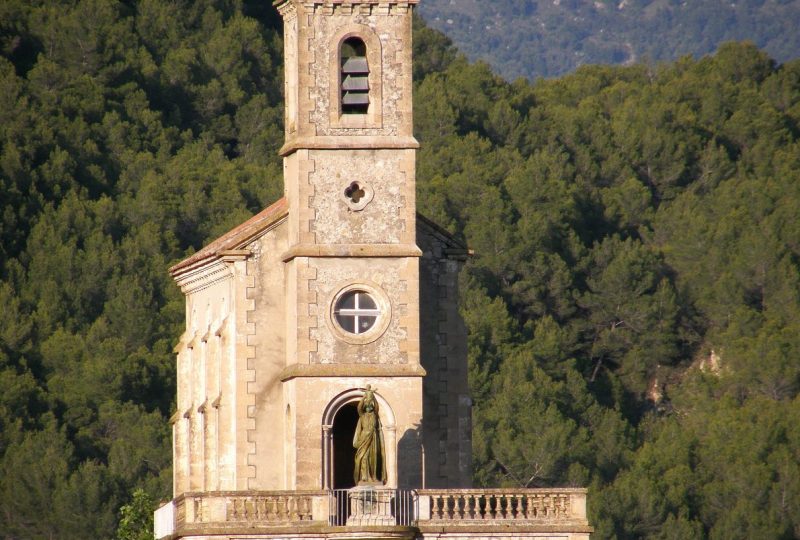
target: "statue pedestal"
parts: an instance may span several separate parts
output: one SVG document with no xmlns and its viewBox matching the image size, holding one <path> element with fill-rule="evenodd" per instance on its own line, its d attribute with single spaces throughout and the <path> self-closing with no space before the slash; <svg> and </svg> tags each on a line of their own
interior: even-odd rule
<svg viewBox="0 0 800 540">
<path fill-rule="evenodd" d="M 394 490 L 388 489 L 380 489 L 378 485 L 367 485 L 363 484 L 348 490 L 350 514 L 347 519 L 347 526 L 384 525 L 396 525 L 396 519 L 393 513 L 393 502 Z"/>
</svg>

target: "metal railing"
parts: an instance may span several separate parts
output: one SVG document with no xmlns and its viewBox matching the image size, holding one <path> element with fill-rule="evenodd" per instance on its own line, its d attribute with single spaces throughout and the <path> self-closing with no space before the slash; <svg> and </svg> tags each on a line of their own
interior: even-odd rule
<svg viewBox="0 0 800 540">
<path fill-rule="evenodd" d="M 372 525 L 395 526 L 411 526 L 416 523 L 418 512 L 418 500 L 416 491 L 410 490 L 383 488 L 337 489 L 329 491 L 329 526 L 355 526 Z"/>
</svg>

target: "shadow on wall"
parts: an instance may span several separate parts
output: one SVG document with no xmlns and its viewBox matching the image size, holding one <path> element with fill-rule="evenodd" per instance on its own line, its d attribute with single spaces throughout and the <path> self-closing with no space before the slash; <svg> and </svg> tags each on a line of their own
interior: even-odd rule
<svg viewBox="0 0 800 540">
<path fill-rule="evenodd" d="M 418 425 L 413 429 L 409 429 L 404 432 L 400 438 L 397 445 L 397 462 L 398 488 L 403 489 L 416 489 L 422 487 L 422 434 L 420 426 Z"/>
</svg>

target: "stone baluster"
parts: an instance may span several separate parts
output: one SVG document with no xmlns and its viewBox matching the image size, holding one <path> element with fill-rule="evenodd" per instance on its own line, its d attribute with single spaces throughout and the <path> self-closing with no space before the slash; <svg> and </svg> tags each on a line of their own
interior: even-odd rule
<svg viewBox="0 0 800 540">
<path fill-rule="evenodd" d="M 468 517 L 470 519 L 475 519 L 476 517 L 477 503 L 475 495 L 473 493 L 469 493 L 466 497 L 467 497 Z"/>
<path fill-rule="evenodd" d="M 269 497 L 263 497 L 259 499 L 258 518 L 261 520 L 267 520 L 268 510 Z"/>
<path fill-rule="evenodd" d="M 519 498 L 520 510 L 520 518 L 525 520 L 530 519 L 530 497 L 522 493 Z"/>
<path fill-rule="evenodd" d="M 433 519 L 442 519 L 441 500 L 440 496 L 438 494 L 430 495 L 431 507 L 432 505 L 431 511 L 431 515 Z"/>
<path fill-rule="evenodd" d="M 291 503 L 291 496 L 282 497 L 282 496 L 278 498 L 278 521 L 288 521 L 291 517 L 290 505 Z"/>
<path fill-rule="evenodd" d="M 256 512 L 256 501 L 252 498 L 248 497 L 243 499 L 244 519 L 249 521 L 255 518 Z"/>
<path fill-rule="evenodd" d="M 565 495 L 560 495 L 561 505 L 561 516 L 566 518 L 570 516 L 571 511 L 570 506 L 570 501 L 569 496 Z"/>
</svg>

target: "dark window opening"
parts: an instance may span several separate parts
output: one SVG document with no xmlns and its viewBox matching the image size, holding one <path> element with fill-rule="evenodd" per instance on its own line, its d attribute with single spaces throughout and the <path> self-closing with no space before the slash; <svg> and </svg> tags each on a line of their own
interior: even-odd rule
<svg viewBox="0 0 800 540">
<path fill-rule="evenodd" d="M 358 419 L 357 404 L 353 402 L 342 407 L 335 415 L 332 429 L 333 439 L 333 489 L 348 489 L 355 486 L 354 471 L 355 450 L 353 446 L 353 439 Z"/>
<path fill-rule="evenodd" d="M 369 106 L 369 83 L 368 79 L 369 71 L 366 54 L 366 46 L 362 39 L 353 37 L 345 40 L 341 47 L 341 106 L 343 114 L 367 114 Z"/>
</svg>

